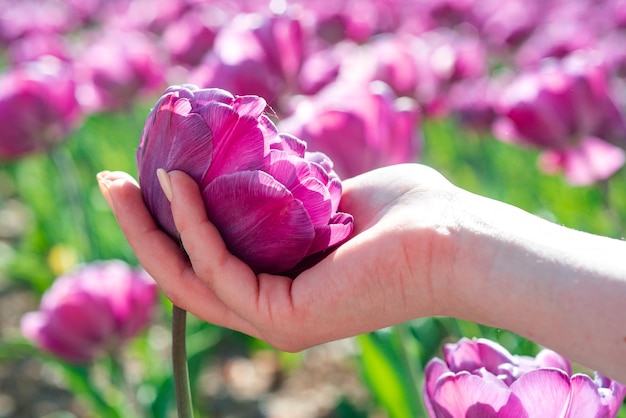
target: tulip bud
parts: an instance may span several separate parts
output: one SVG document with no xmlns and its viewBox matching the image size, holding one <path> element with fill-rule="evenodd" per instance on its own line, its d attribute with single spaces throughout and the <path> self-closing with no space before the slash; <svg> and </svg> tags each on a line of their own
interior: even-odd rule
<svg viewBox="0 0 626 418">
<path fill-rule="evenodd" d="M 169 204 L 159 185 L 156 169 L 183 170 L 199 184 L 209 220 L 217 227 L 230 251 L 248 264 L 255 272 L 284 273 L 318 258 L 322 252 L 343 242 L 352 231 L 352 216 L 337 211 L 341 194 L 341 182 L 333 170 L 332 162 L 322 154 L 306 152 L 306 144 L 294 136 L 279 133 L 265 113 L 266 101 L 256 96 L 235 96 L 222 89 L 201 89 L 192 85 L 169 87 L 148 116 L 137 156 L 140 186 L 147 206 L 161 227 L 173 237 L 178 239 Z"/>
<path fill-rule="evenodd" d="M 20 322 L 23 335 L 44 350 L 69 362 L 76 363 L 83 363 L 91 361 L 104 352 L 116 349 L 120 344 L 133 337 L 145 327 L 151 319 L 152 311 L 156 303 L 157 290 L 155 282 L 143 271 L 134 271 L 124 261 L 113 260 L 84 265 L 56 279 L 55 283 L 43 294 L 39 311 L 26 313 Z"/>
</svg>

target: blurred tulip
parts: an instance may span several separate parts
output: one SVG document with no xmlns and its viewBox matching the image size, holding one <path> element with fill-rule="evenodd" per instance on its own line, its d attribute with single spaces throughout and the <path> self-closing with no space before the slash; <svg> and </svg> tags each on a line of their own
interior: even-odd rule
<svg viewBox="0 0 626 418">
<path fill-rule="evenodd" d="M 142 270 L 135 271 L 127 264 L 118 260 L 111 260 L 82 265 L 57 279 L 43 295 L 39 311 L 26 313 L 20 322 L 23 335 L 42 349 L 69 362 L 76 363 L 86 363 L 106 352 L 112 352 L 118 349 L 120 345 L 140 332 L 151 320 L 152 312 L 157 302 L 157 288 L 155 282 Z"/>
<path fill-rule="evenodd" d="M 494 135 L 503 140 L 534 146 L 546 151 L 549 155 L 546 160 L 556 164 L 560 160 L 567 179 L 573 184 L 589 184 L 609 177 L 624 164 L 624 152 L 613 144 L 626 149 L 626 121 L 610 94 L 608 77 L 602 63 L 594 61 L 592 55 L 573 54 L 560 61 L 551 61 L 537 71 L 529 70 L 515 78 L 504 90 L 496 106 L 498 117 L 494 125 Z"/>
<path fill-rule="evenodd" d="M 212 51 L 192 73 L 189 79 L 192 84 L 221 88 L 230 91 L 234 94 L 247 95 L 251 94 L 267 98 L 274 109 L 281 107 L 281 97 L 292 92 L 297 86 L 297 78 L 304 59 L 304 35 L 302 25 L 299 20 L 285 15 L 266 16 L 259 14 L 239 14 L 227 24 L 222 27 L 216 37 Z"/>
<path fill-rule="evenodd" d="M 377 0 L 364 2 L 359 0 L 323 0 L 312 2 L 306 0 L 301 2 L 306 20 L 312 22 L 317 37 L 330 44 L 346 40 L 357 42 L 365 42 L 373 35 L 380 31 L 380 25 L 384 19 L 387 11 L 394 7 L 385 7 L 384 1 Z"/>
<path fill-rule="evenodd" d="M 462 338 L 457 344 L 447 344 L 444 348 L 444 361 L 435 357 L 426 365 L 425 372 L 424 394 L 425 406 L 431 418 L 456 417 L 518 417 L 522 418 L 543 417 L 597 417 L 610 418 L 615 417 L 626 394 L 626 386 L 597 374 L 594 379 L 584 374 L 572 374 L 571 365 L 567 359 L 550 350 L 544 349 L 535 357 L 511 355 L 505 348 L 490 340 Z"/>
<path fill-rule="evenodd" d="M 0 43 L 8 44 L 24 36 L 28 36 L 34 33 L 43 32 L 64 34 L 78 27 L 82 22 L 76 14 L 72 7 L 64 1 L 60 0 L 49 0 L 45 1 L 35 0 L 22 0 L 20 1 L 3 1 L 0 5 Z"/>
<path fill-rule="evenodd" d="M 382 82 L 363 84 L 336 82 L 326 87 L 316 96 L 304 99 L 296 105 L 294 114 L 280 123 L 281 130 L 290 132 L 306 141 L 311 147 L 327 154 L 335 163 L 335 169 L 341 177 L 350 177 L 386 165 L 416 161 L 421 145 L 421 137 L 418 130 L 420 119 L 417 103 L 407 97 L 397 98 L 386 84 Z"/>
<path fill-rule="evenodd" d="M 490 45 L 493 51 L 499 54 L 509 54 L 519 47 L 542 23 L 545 12 L 546 3 L 538 0 L 482 0 L 474 6 L 475 24 L 486 43 Z"/>
<path fill-rule="evenodd" d="M 60 34 L 40 31 L 30 34 L 12 42 L 9 46 L 7 52 L 7 56 L 12 66 L 18 66 L 24 63 L 41 59 L 45 59 L 46 56 L 51 56 L 65 62 L 70 62 L 71 58 L 67 44 L 67 39 Z"/>
<path fill-rule="evenodd" d="M 473 30 L 455 31 L 443 28 L 439 28 L 422 34 L 411 43 L 409 51 L 413 55 L 417 70 L 417 81 L 414 95 L 426 113 L 431 116 L 444 116 L 448 113 L 446 96 L 451 86 L 455 83 L 463 80 L 479 78 L 486 76 L 487 64 L 487 57 L 486 48 Z"/>
<path fill-rule="evenodd" d="M 178 233 L 173 222 L 169 203 L 162 191 L 156 175 L 157 169 L 182 170 L 195 179 L 201 190 L 208 216 L 220 232 L 231 252 L 243 260 L 257 272 L 284 273 L 319 256 L 321 252 L 342 242 L 352 232 L 352 215 L 337 212 L 341 193 L 341 183 L 333 171 L 331 161 L 323 154 L 305 152 L 306 143 L 290 135 L 278 133 L 275 126 L 265 114 L 266 101 L 256 96 L 234 96 L 222 89 L 200 89 L 192 85 L 170 87 L 160 99 L 148 117 L 137 156 L 140 186 L 148 207 L 163 229 L 177 239 Z"/>
<path fill-rule="evenodd" d="M 165 84 L 165 63 L 158 58 L 161 54 L 150 37 L 146 34 L 134 31 L 120 33 L 116 32 L 99 33 L 103 35 L 86 43 L 84 51 L 75 62 L 77 83 L 79 84 L 78 95 L 82 105 L 89 111 L 116 111 L 128 108 L 142 96 L 153 94 L 162 89 Z"/>
<path fill-rule="evenodd" d="M 0 131 L 0 159 L 16 159 L 32 153 L 46 150 L 66 139 L 67 135 L 75 128 L 80 116 L 80 108 L 75 95 L 75 86 L 72 75 L 67 67 L 55 58 L 48 56 L 9 71 L 0 76 L 0 123 L 3 127 Z"/>
<path fill-rule="evenodd" d="M 416 36 L 405 34 L 401 35 L 389 34 L 382 34 L 370 39 L 368 43 L 359 46 L 355 44 L 350 48 L 343 46 L 343 56 L 340 77 L 347 80 L 364 82 L 365 83 L 378 80 L 387 83 L 398 96 L 414 96 L 419 81 L 418 66 L 412 48 L 417 40 Z"/>
<path fill-rule="evenodd" d="M 193 67 L 199 64 L 207 53 L 211 50 L 220 25 L 222 25 L 226 19 L 225 15 L 219 15 L 218 10 L 210 9 L 205 10 L 192 10 L 186 13 L 178 19 L 170 23 L 165 29 L 162 38 L 165 48 L 169 53 L 174 64 L 179 64 L 189 67 Z"/>
</svg>

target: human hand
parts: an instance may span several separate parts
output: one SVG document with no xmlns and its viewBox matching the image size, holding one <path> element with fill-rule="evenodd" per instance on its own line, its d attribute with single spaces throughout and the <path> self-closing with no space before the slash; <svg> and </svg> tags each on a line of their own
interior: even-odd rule
<svg viewBox="0 0 626 418">
<path fill-rule="evenodd" d="M 139 260 L 173 303 L 208 322 L 234 329 L 261 339 L 284 351 L 297 351 L 322 343 L 370 331 L 418 317 L 445 314 L 447 304 L 455 302 L 447 285 L 451 282 L 456 245 L 449 232 L 455 221 L 449 209 L 460 191 L 432 169 L 414 163 L 382 168 L 344 181 L 344 190 L 340 210 L 353 214 L 355 221 L 355 230 L 351 238 L 319 263 L 302 273 L 294 280 L 283 276 L 264 274 L 255 275 L 249 267 L 229 252 L 218 232 L 208 220 L 197 184 L 183 172 L 173 171 L 164 180 L 165 188 L 170 196 L 172 212 L 185 251 L 157 226 L 145 205 L 139 187 L 132 177 L 122 172 L 103 172 L 98 176 L 103 194 Z"/>
</svg>

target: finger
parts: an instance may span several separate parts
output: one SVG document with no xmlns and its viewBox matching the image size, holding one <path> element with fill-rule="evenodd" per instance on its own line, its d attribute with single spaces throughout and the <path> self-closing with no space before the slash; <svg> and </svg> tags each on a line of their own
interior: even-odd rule
<svg viewBox="0 0 626 418">
<path fill-rule="evenodd" d="M 170 176 L 172 195 L 172 213 L 184 247 L 198 276 L 213 290 L 220 300 L 241 316 L 261 328 L 271 326 L 270 322 L 278 318 L 271 312 L 290 306 L 290 296 L 291 280 L 285 277 L 269 275 L 261 275 L 257 277 L 251 269 L 229 251 L 216 227 L 208 220 L 203 200 L 195 181 L 183 172 L 171 171 Z M 285 313 L 279 316 L 285 317 Z"/>
<path fill-rule="evenodd" d="M 106 172 L 98 176 L 99 184 L 105 198 L 111 207 L 123 232 L 141 264 L 154 279 L 172 302 L 178 306 L 209 322 L 246 332 L 252 331 L 252 328 L 220 302 L 213 292 L 196 277 L 186 256 L 177 243 L 159 228 L 145 205 L 138 185 L 130 175 L 122 172 Z"/>
</svg>

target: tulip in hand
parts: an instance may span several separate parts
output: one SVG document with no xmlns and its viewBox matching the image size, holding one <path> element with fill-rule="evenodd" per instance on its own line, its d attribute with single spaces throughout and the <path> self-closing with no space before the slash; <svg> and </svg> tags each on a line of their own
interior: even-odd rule
<svg viewBox="0 0 626 418">
<path fill-rule="evenodd" d="M 209 218 L 220 232 L 230 251 L 244 261 L 256 272 L 289 274 L 314 262 L 328 249 L 343 242 L 352 231 L 352 216 L 337 211 L 342 190 L 340 180 L 334 172 L 331 161 L 323 154 L 306 152 L 306 143 L 290 135 L 278 133 L 276 127 L 265 114 L 266 101 L 256 96 L 235 96 L 222 89 L 201 89 L 192 85 L 169 87 L 148 116 L 137 156 L 140 183 L 145 202 L 160 226 L 174 238 L 178 239 L 168 200 L 161 190 L 156 173 L 157 169 L 184 171 L 198 183 Z"/>
</svg>

